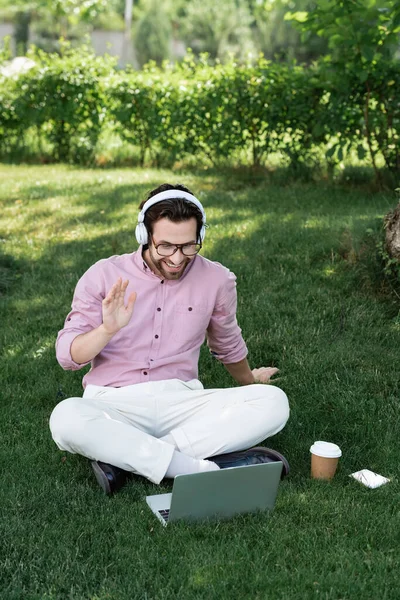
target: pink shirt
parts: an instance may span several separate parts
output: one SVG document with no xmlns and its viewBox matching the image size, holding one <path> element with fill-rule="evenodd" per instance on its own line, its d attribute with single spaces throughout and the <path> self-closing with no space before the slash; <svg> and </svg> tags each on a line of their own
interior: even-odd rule
<svg viewBox="0 0 400 600">
<path fill-rule="evenodd" d="M 70 349 L 72 342 L 77 335 L 88 332 L 102 324 L 102 301 L 118 277 L 129 280 L 126 299 L 133 290 L 138 293 L 132 317 L 128 325 L 119 331 L 97 356 L 91 362 L 91 370 L 83 377 L 83 387 L 89 384 L 118 387 L 144 382 L 176 378 L 186 381 L 198 378 L 198 363 L 200 348 L 206 337 L 210 351 L 222 362 L 227 364 L 238 362 L 246 357 L 247 349 L 236 319 L 236 276 L 225 267 L 198 255 L 191 261 L 180 279 L 176 280 L 161 279 L 150 271 L 142 257 L 142 246 L 136 252 L 100 260 L 83 275 L 76 286 L 71 310 L 57 338 L 56 347 L 57 360 L 64 369 L 77 370 L 89 363 L 77 364 L 71 358 Z"/>
</svg>

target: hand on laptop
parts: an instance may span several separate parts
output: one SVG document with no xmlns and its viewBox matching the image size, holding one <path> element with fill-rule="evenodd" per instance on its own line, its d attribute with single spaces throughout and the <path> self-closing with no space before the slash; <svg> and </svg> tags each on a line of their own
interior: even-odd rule
<svg viewBox="0 0 400 600">
<path fill-rule="evenodd" d="M 269 383 L 272 376 L 279 372 L 279 369 L 274 367 L 262 367 L 258 368 L 252 369 L 252 373 L 254 377 L 255 383 L 262 383 L 264 384 Z M 278 380 L 273 380 L 276 381 Z"/>
</svg>

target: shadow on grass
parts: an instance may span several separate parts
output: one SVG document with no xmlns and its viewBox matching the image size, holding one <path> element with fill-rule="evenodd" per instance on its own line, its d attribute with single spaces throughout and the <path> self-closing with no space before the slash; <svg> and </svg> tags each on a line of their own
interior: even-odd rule
<svg viewBox="0 0 400 600">
<path fill-rule="evenodd" d="M 21 276 L 24 269 L 24 261 L 20 260 L 17 260 L 12 256 L 1 252 L 1 246 L 0 249 L 0 297 L 6 295 Z"/>
<path fill-rule="evenodd" d="M 300 187 L 286 190 L 268 187 L 232 193 L 217 185 L 205 195 L 205 207 L 230 213 L 212 219 L 204 248 L 207 258 L 223 263 L 237 274 L 239 295 L 238 318 L 248 345 L 251 366 L 275 365 L 281 369 L 279 385 L 288 395 L 292 409 L 291 419 L 283 431 L 267 443 L 289 456 L 294 478 L 303 477 L 308 470 L 308 448 L 315 439 L 330 439 L 345 447 L 344 465 L 355 471 L 361 458 L 379 470 L 383 438 L 390 445 L 394 440 L 388 433 L 392 413 L 386 409 L 397 392 L 396 352 L 388 336 L 381 337 L 393 310 L 385 300 L 377 307 L 375 299 L 361 290 L 349 256 L 362 231 L 376 222 L 375 212 L 383 203 L 374 196 L 335 190 L 327 196 L 321 188 Z M 3 333 L 17 350 L 7 355 L 8 385 L 16 377 L 25 382 L 27 389 L 36 389 L 34 406 L 50 413 L 55 398 L 76 394 L 82 373 L 63 373 L 51 353 L 49 342 L 63 325 L 77 280 L 93 262 L 114 253 L 129 252 L 136 248 L 134 230 L 137 205 L 151 184 L 115 185 L 112 192 L 94 184 L 84 204 L 86 212 L 79 220 L 89 224 L 119 221 L 121 232 L 94 235 L 89 242 L 84 239 L 48 244 L 40 259 L 22 266 L 23 277 L 7 297 L 8 321 Z M 206 387 L 231 386 L 229 377 L 203 347 L 200 362 L 200 373 Z M 63 186 L 47 186 L 37 201 L 63 194 Z M 255 215 L 252 231 L 240 230 L 244 220 L 240 213 L 250 211 Z M 130 202 L 132 206 L 132 225 L 125 229 Z M 77 220 L 67 216 L 62 225 L 67 228 Z M 236 225 L 237 231 L 224 235 L 223 230 Z M 222 228 L 222 236 L 213 238 L 212 232 Z M 44 370 L 47 380 L 38 384 Z M 25 187 L 28 196 L 36 187 Z M 32 357 L 44 346 L 42 356 Z M 20 398 L 20 411 L 25 408 Z M 104 217 L 98 209 L 108 212 Z M 382 372 L 386 381 L 382 387 Z"/>
<path fill-rule="evenodd" d="M 211 228 L 221 226 L 226 227 L 235 222 L 240 211 L 246 216 L 257 211 L 261 219 L 268 213 L 274 220 L 273 227 L 277 226 L 276 219 L 293 219 L 293 226 L 316 228 L 316 234 L 323 229 L 322 223 L 308 223 L 305 211 L 305 206 L 315 218 L 320 220 L 339 211 L 343 221 L 350 216 L 361 225 L 371 217 L 365 213 L 365 206 L 376 196 L 357 190 L 342 190 L 323 185 L 313 186 L 298 185 L 287 188 L 265 185 L 261 185 L 261 179 L 257 180 L 255 187 L 249 189 L 247 179 L 245 184 L 237 179 L 242 187 L 236 185 L 236 180 L 207 175 L 194 191 L 203 200 L 206 211 L 216 209 L 224 213 L 222 217 L 212 216 L 209 220 Z M 152 179 L 142 184 L 117 183 L 109 180 L 103 185 L 101 176 L 95 183 L 83 180 L 79 182 L 74 180 L 71 171 L 71 188 L 61 185 L 44 183 L 38 186 L 24 186 L 21 191 L 27 196 L 28 207 L 35 209 L 36 230 L 39 230 L 42 222 L 65 231 L 82 224 L 89 225 L 101 225 L 108 221 L 112 227 L 124 224 L 131 229 L 133 238 L 138 206 L 149 190 L 160 184 L 162 180 Z M 62 225 L 57 222 L 57 212 L 47 207 L 40 209 L 38 202 L 70 196 L 71 191 L 71 205 L 83 207 L 79 214 L 63 219 Z M 391 208 L 390 198 L 387 198 L 387 211 Z M 25 219 L 26 224 L 31 217 L 28 212 Z M 359 211 L 359 215 L 354 217 L 355 210 Z M 329 228 L 329 221 L 324 228 Z"/>
</svg>

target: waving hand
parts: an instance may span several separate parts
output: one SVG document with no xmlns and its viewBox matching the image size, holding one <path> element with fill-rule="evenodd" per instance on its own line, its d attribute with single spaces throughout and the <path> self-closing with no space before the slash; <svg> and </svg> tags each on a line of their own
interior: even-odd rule
<svg viewBox="0 0 400 600">
<path fill-rule="evenodd" d="M 110 290 L 102 302 L 103 327 L 107 333 L 114 334 L 124 327 L 128 324 L 132 316 L 137 294 L 136 292 L 132 292 L 129 296 L 127 304 L 125 306 L 125 293 L 129 283 L 129 279 L 123 282 L 121 276 Z"/>
</svg>

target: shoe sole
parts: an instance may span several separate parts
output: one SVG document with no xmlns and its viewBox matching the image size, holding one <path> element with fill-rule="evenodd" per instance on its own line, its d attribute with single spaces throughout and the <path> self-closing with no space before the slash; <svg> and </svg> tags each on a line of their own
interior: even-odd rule
<svg viewBox="0 0 400 600">
<path fill-rule="evenodd" d="M 282 454 L 275 450 L 269 448 L 261 447 L 255 447 L 250 450 L 256 450 L 268 455 L 269 456 L 273 456 L 277 461 L 281 461 L 283 464 L 283 466 L 281 478 L 282 479 L 288 475 L 290 471 L 290 467 L 288 462 L 287 460 Z"/>
<path fill-rule="evenodd" d="M 223 461 L 225 457 L 229 457 L 233 462 L 235 459 L 239 460 L 244 457 L 248 456 L 252 456 L 256 451 L 274 460 L 279 461 L 283 463 L 281 478 L 282 479 L 288 475 L 290 471 L 290 467 L 288 462 L 286 458 L 281 454 L 277 451 L 269 448 L 263 447 L 253 447 L 247 450 L 228 453 L 225 455 L 219 455 L 218 458 L 221 457 L 222 461 Z M 213 461 L 213 459 L 218 457 L 210 457 L 207 459 Z M 218 461 L 215 462 L 219 465 Z"/>
<path fill-rule="evenodd" d="M 109 481 L 104 473 L 96 461 L 91 461 L 91 465 L 98 483 L 106 495 L 110 496 L 112 493 Z"/>
</svg>

